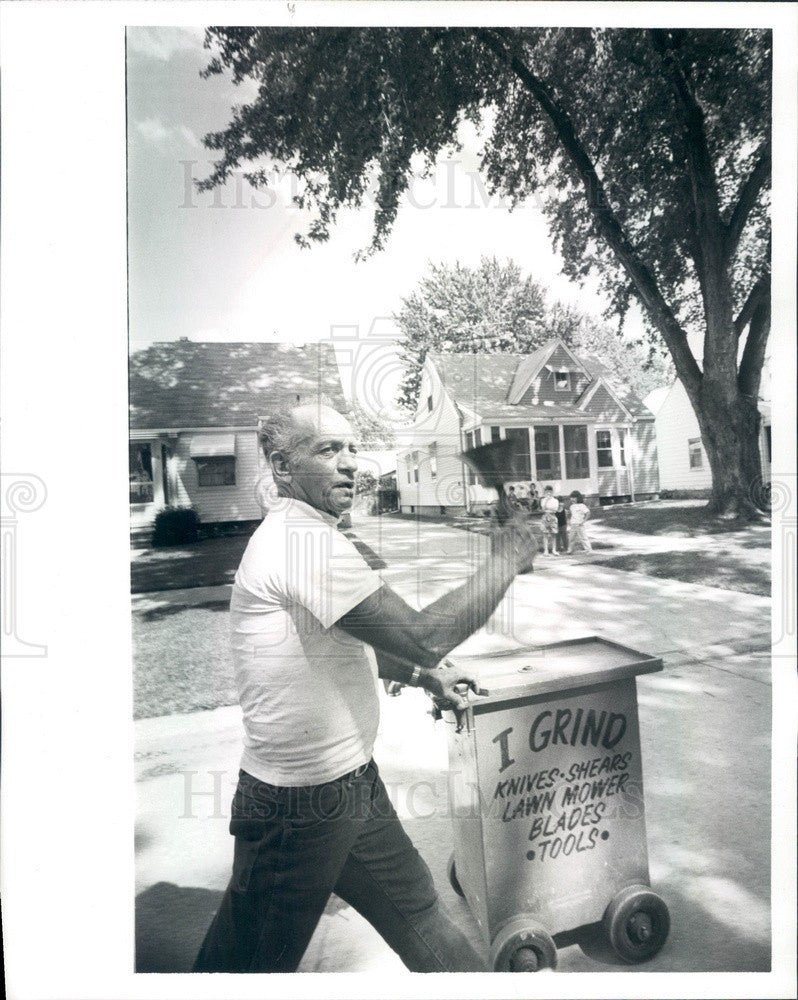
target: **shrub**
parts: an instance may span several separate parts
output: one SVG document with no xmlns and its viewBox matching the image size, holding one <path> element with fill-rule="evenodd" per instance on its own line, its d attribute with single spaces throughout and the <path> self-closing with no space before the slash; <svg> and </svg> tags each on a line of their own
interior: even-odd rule
<svg viewBox="0 0 798 1000">
<path fill-rule="evenodd" d="M 157 513 L 154 524 L 152 543 L 153 547 L 163 547 L 191 543 L 198 541 L 199 516 L 194 508 L 185 508 L 167 507 Z"/>
</svg>

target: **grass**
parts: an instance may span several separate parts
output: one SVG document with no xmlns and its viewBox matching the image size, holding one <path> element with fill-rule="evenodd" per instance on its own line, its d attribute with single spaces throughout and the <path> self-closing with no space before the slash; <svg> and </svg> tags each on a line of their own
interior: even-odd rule
<svg viewBox="0 0 798 1000">
<path fill-rule="evenodd" d="M 769 597 L 771 593 L 771 577 L 769 564 L 746 562 L 735 553 L 725 550 L 703 552 L 699 555 L 694 551 L 677 551 L 631 554 L 595 561 L 599 565 L 622 570 L 638 572 L 651 576 L 722 589 Z"/>
<path fill-rule="evenodd" d="M 214 708 L 235 703 L 237 698 L 230 655 L 228 601 L 218 601 L 194 606 L 169 606 L 135 614 L 132 625 L 134 672 L 134 715 L 135 719 Z"/>
<path fill-rule="evenodd" d="M 183 546 L 155 549 L 135 550 L 131 566 L 131 592 L 135 594 L 154 591 L 218 585 L 231 583 L 251 535 L 236 535 L 228 537 L 210 539 Z"/>
<path fill-rule="evenodd" d="M 738 534 L 761 538 L 763 547 L 770 544 L 769 524 L 742 525 L 737 521 L 710 515 L 706 512 L 707 500 L 681 500 L 646 501 L 640 504 L 623 504 L 606 506 L 593 509 L 591 513 L 591 522 L 635 533 L 650 535 L 678 537 L 697 537 L 716 535 Z"/>
</svg>

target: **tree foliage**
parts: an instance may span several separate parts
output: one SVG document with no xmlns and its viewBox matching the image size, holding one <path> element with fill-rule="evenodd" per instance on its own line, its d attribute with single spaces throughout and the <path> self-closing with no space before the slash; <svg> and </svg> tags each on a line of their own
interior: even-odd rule
<svg viewBox="0 0 798 1000">
<path fill-rule="evenodd" d="M 358 496 L 374 493 L 378 485 L 378 480 L 376 476 L 368 470 L 358 471 L 356 485 L 356 492 Z"/>
<path fill-rule="evenodd" d="M 545 340 L 545 297 L 542 287 L 529 276 L 523 277 L 517 263 L 484 257 L 478 267 L 472 269 L 460 264 L 432 264 L 416 291 L 402 301 L 401 308 L 394 318 L 402 333 L 400 347 L 405 366 L 405 374 L 400 391 L 400 403 L 412 411 L 415 407 L 423 362 L 427 352 L 523 352 L 534 349 Z"/>
<path fill-rule="evenodd" d="M 391 424 L 379 414 L 364 406 L 356 400 L 350 404 L 349 417 L 357 434 L 360 445 L 363 449 L 378 450 L 383 450 L 395 447 L 396 441 L 394 430 Z"/>
<path fill-rule="evenodd" d="M 416 290 L 403 300 L 401 308 L 394 318 L 402 334 L 399 344 L 405 367 L 405 375 L 400 388 L 400 403 L 409 410 L 415 410 L 422 366 L 427 352 L 484 353 L 528 353 L 555 336 L 579 352 L 593 354 L 610 367 L 622 381 L 643 398 L 653 388 L 673 381 L 672 367 L 655 345 L 636 341 L 622 341 L 616 330 L 572 305 L 559 302 L 550 305 L 540 284 L 530 276 L 524 276 L 516 263 L 484 257 L 476 268 L 469 268 L 457 262 L 432 264 Z"/>
<path fill-rule="evenodd" d="M 756 399 L 770 324 L 770 230 L 768 204 L 771 152 L 771 36 L 766 30 L 554 29 L 477 27 L 288 29 L 210 28 L 206 42 L 217 50 L 206 72 L 231 71 L 236 82 L 249 78 L 259 84 L 256 100 L 235 109 L 228 127 L 205 138 L 222 155 L 204 186 L 213 187 L 241 166 L 253 184 L 268 184 L 267 168 L 276 162 L 294 171 L 304 185 L 297 202 L 313 214 L 302 241 L 326 240 L 340 207 L 358 205 L 376 182 L 372 252 L 384 246 L 414 169 L 431 169 L 440 156 L 458 148 L 460 124 L 467 119 L 483 127 L 482 168 L 490 190 L 517 203 L 538 191 L 566 273 L 577 280 L 595 272 L 620 315 L 633 295 L 641 302 L 647 319 L 666 344 L 698 418 L 712 469 L 716 509 L 743 509 L 758 467 Z M 703 337 L 703 357 L 694 357 L 687 334 Z"/>
</svg>

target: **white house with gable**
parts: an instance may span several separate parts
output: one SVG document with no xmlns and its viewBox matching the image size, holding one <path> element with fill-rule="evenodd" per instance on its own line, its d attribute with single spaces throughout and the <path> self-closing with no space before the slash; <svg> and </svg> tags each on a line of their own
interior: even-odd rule
<svg viewBox="0 0 798 1000">
<path fill-rule="evenodd" d="M 521 467 L 512 485 L 518 497 L 525 497 L 533 481 L 540 493 L 549 484 L 559 496 L 578 490 L 592 503 L 653 497 L 659 490 L 654 418 L 650 410 L 597 359 L 576 354 L 556 338 L 529 354 L 428 354 L 423 365 L 411 443 L 397 454 L 397 481 L 402 512 L 426 515 L 453 514 L 483 509 L 497 498 L 495 491 L 483 487 L 459 457 L 464 450 L 493 441 L 516 437 Z"/>
</svg>

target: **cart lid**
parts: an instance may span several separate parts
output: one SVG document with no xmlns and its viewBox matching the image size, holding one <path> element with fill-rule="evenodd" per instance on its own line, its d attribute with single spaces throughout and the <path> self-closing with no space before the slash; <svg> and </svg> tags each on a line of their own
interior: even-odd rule
<svg viewBox="0 0 798 1000">
<path fill-rule="evenodd" d="M 663 660 L 597 636 L 587 636 L 550 644 L 525 646 L 505 651 L 449 657 L 454 663 L 477 670 L 482 688 L 488 691 L 488 695 L 473 700 L 473 707 L 520 697 L 525 697 L 622 680 L 641 674 L 662 670 Z"/>
</svg>

